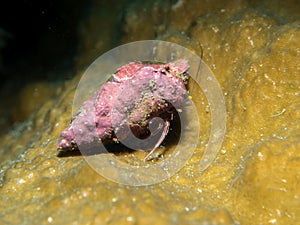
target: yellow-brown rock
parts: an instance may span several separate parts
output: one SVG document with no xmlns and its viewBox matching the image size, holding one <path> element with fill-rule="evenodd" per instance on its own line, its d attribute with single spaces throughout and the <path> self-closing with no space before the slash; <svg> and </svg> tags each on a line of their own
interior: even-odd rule
<svg viewBox="0 0 300 225">
<path fill-rule="evenodd" d="M 195 153 L 182 170 L 169 179 L 161 183 L 143 187 L 134 187 L 114 183 L 97 174 L 86 162 L 82 156 L 57 157 L 56 144 L 60 133 L 68 124 L 71 118 L 72 102 L 77 80 L 69 81 L 56 91 L 56 97 L 47 99 L 21 126 L 0 138 L 0 152 L 2 161 L 0 173 L 0 224 L 149 224 L 153 225 L 172 224 L 300 224 L 300 218 L 300 75 L 300 37 L 299 4 L 288 0 L 284 6 L 277 0 L 274 4 L 263 1 L 263 9 L 259 4 L 236 0 L 225 3 L 221 0 L 205 1 L 179 0 L 177 1 L 154 1 L 145 5 L 138 2 L 130 3 L 124 15 L 124 23 L 121 27 L 121 41 L 126 42 L 135 40 L 156 38 L 176 42 L 193 49 L 199 54 L 203 49 L 203 60 L 209 65 L 219 82 L 223 92 L 227 109 L 227 128 L 223 145 L 217 157 L 207 170 L 200 172 L 198 166 L 204 145 L 199 146 Z M 87 20 L 89 25 L 83 28 L 91 35 L 96 24 L 107 30 L 99 51 L 110 47 L 110 36 L 114 34 L 106 22 L 98 19 L 97 15 L 91 14 Z M 81 63 L 91 60 L 90 46 L 101 41 L 96 34 L 95 39 L 81 35 L 82 44 L 81 53 Z M 205 129 L 206 112 L 199 112 L 200 120 Z M 208 103 L 203 99 L 197 101 L 206 108 Z M 207 132 L 203 132 L 203 143 L 208 139 Z"/>
</svg>

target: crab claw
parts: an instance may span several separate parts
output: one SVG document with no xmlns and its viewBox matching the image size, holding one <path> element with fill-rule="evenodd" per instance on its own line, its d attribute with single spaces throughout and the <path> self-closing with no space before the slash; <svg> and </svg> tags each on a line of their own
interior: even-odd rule
<svg viewBox="0 0 300 225">
<path fill-rule="evenodd" d="M 161 135 L 161 136 L 157 142 L 152 150 L 148 153 L 144 159 L 145 162 L 149 157 L 151 155 L 155 152 L 155 151 L 161 144 L 165 138 L 168 133 L 170 125 L 170 122 L 169 121 L 165 121 L 165 124 L 164 129 Z"/>
</svg>

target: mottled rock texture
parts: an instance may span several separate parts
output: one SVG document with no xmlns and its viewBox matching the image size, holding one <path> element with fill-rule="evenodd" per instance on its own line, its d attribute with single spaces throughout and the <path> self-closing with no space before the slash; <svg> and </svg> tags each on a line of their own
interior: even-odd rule
<svg viewBox="0 0 300 225">
<path fill-rule="evenodd" d="M 117 18 L 115 12 L 105 18 L 102 4 L 96 2 L 91 14 L 82 25 L 80 33 L 81 41 L 79 67 L 98 55 L 112 46 L 116 29 L 119 35 L 115 43 L 154 38 L 176 42 L 193 49 L 200 54 L 200 44 L 203 50 L 203 59 L 211 68 L 219 82 L 225 97 L 228 115 L 226 135 L 221 149 L 216 159 L 206 171 L 200 172 L 197 167 L 209 135 L 205 131 L 208 127 L 209 116 L 204 110 L 199 112 L 201 127 L 201 144 L 183 169 L 168 180 L 152 186 L 138 187 L 125 186 L 108 181 L 93 170 L 81 156 L 57 158 L 56 144 L 59 134 L 68 124 L 71 118 L 72 101 L 79 75 L 75 79 L 56 88 L 55 97 L 47 100 L 21 125 L 7 134 L 2 136 L 0 141 L 1 153 L 0 223 L 7 224 L 205 224 L 300 224 L 300 150 L 300 66 L 300 31 L 299 14 L 299 3 L 287 0 L 283 6 L 277 1 L 263 1 L 263 7 L 258 3 L 237 0 L 225 2 L 220 0 L 206 1 L 178 0 L 180 1 L 153 1 L 146 3 L 136 2 L 105 5 L 111 10 L 122 11 L 122 19 Z M 200 90 L 194 102 L 202 105 L 205 110 L 208 106 L 203 94 Z"/>
</svg>

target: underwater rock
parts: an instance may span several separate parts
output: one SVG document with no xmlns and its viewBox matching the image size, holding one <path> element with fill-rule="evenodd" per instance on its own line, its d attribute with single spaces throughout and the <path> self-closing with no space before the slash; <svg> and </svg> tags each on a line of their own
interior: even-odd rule
<svg viewBox="0 0 300 225">
<path fill-rule="evenodd" d="M 142 33 L 140 27 L 146 30 L 143 34 L 151 34 L 150 38 L 160 31 L 158 38 L 175 42 L 192 48 L 194 42 L 199 42 L 203 50 L 203 60 L 209 65 L 219 82 L 224 94 L 227 108 L 227 132 L 221 149 L 216 159 L 206 171 L 199 171 L 199 161 L 203 153 L 208 136 L 205 130 L 209 130 L 209 106 L 202 91 L 195 88 L 196 98 L 192 99 L 204 109 L 198 112 L 201 125 L 200 144 L 186 166 L 168 180 L 158 184 L 142 187 L 127 186 L 111 182 L 102 177 L 91 168 L 81 156 L 57 157 L 56 145 L 59 134 L 67 125 L 70 118 L 73 97 L 78 80 L 74 79 L 60 86 L 55 98 L 50 98 L 38 109 L 32 113 L 30 118 L 20 126 L 0 138 L 1 167 L 0 172 L 0 224 L 143 224 L 147 225 L 182 224 L 299 224 L 300 158 L 299 154 L 300 126 L 300 99 L 299 69 L 300 61 L 299 53 L 300 33 L 299 22 L 295 20 L 280 18 L 276 11 L 281 12 L 300 7 L 292 2 L 277 5 L 270 1 L 265 0 L 265 6 L 272 5 L 274 14 L 263 14 L 268 10 L 264 8 L 249 8 L 249 1 L 198 1 L 186 0 L 184 1 L 167 1 L 175 3 L 169 9 L 163 29 L 154 23 L 152 17 L 161 15 L 159 1 L 153 1 L 154 6 L 145 8 L 129 5 L 123 16 L 127 23 L 122 27 L 125 32 L 121 37 L 124 42 L 138 39 Z M 116 27 L 103 20 L 99 20 L 97 9 L 101 10 L 100 2 L 89 18 L 90 23 L 82 34 L 83 43 L 91 43 L 83 52 L 81 61 L 88 61 L 86 51 L 91 50 L 101 39 L 92 31 L 112 33 Z M 142 1 L 135 1 L 131 4 L 142 4 Z M 133 152 L 127 157 L 135 157 Z M 98 27 L 106 27 L 107 31 Z M 115 17 L 114 13 L 107 16 Z M 258 7 L 262 1 L 257 1 Z M 107 40 L 112 38 L 108 35 Z"/>
</svg>

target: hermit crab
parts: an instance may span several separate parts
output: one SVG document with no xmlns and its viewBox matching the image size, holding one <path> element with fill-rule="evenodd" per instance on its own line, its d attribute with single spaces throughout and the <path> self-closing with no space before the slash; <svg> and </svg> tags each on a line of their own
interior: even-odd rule
<svg viewBox="0 0 300 225">
<path fill-rule="evenodd" d="M 189 65 L 187 59 L 181 59 L 167 63 L 145 62 L 131 62 L 119 68 L 112 76 L 112 78 L 100 87 L 89 100 L 85 101 L 72 121 L 67 129 L 61 132 L 57 147 L 58 151 L 70 151 L 86 149 L 94 149 L 102 142 L 104 145 L 110 142 L 132 143 L 138 140 L 149 140 L 154 137 L 155 142 L 145 146 L 137 146 L 137 148 L 148 150 L 145 160 L 160 146 L 168 133 L 175 111 L 181 107 L 188 98 L 188 92 L 186 88 L 189 77 L 188 71 Z"/>
</svg>

